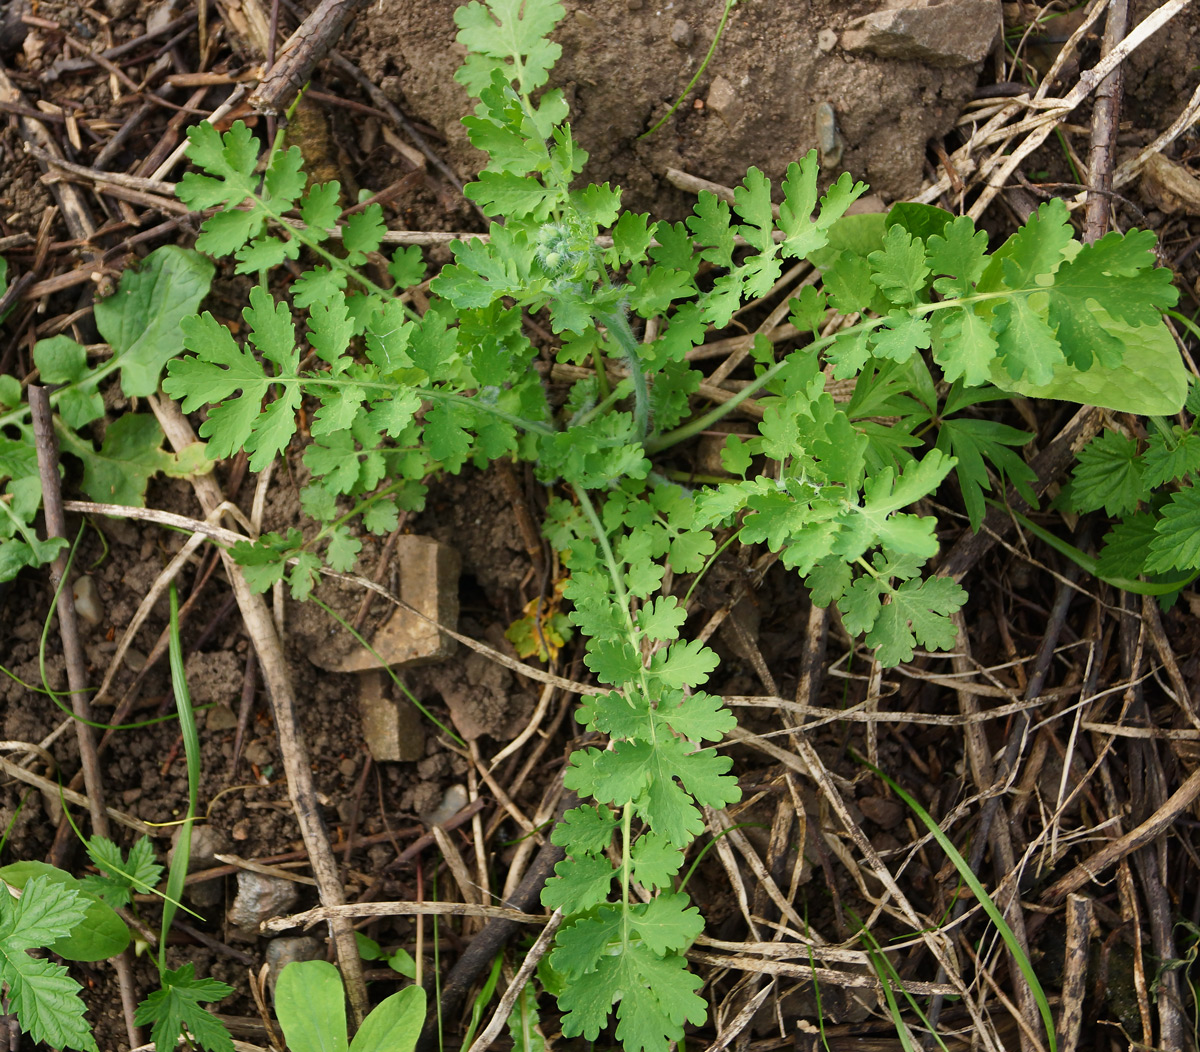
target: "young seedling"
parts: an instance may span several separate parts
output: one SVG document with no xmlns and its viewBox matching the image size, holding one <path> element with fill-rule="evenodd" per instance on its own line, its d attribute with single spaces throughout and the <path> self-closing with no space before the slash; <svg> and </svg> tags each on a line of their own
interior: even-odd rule
<svg viewBox="0 0 1200 1052">
<path fill-rule="evenodd" d="M 275 1009 L 290 1052 L 412 1052 L 420 1035 L 426 1012 L 426 994 L 420 986 L 410 986 L 389 996 L 373 1009 L 348 1044 L 344 989 L 340 974 L 334 966 L 324 961 L 305 961 L 288 964 L 279 975 L 275 996 Z"/>
</svg>

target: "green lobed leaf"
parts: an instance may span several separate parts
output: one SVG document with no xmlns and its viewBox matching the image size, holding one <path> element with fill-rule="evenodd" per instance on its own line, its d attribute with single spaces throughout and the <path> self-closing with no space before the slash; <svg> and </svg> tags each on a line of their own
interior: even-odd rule
<svg viewBox="0 0 1200 1052">
<path fill-rule="evenodd" d="M 233 1041 L 228 1030 L 211 1012 L 201 1007 L 202 1003 L 218 1001 L 234 992 L 232 987 L 214 979 L 195 979 L 195 965 L 189 962 L 176 970 L 167 969 L 162 975 L 162 988 L 151 993 L 136 1009 L 134 1020 L 137 1025 L 153 1024 L 152 1038 L 157 1048 L 173 1048 L 185 1031 L 190 1039 L 211 1052 L 234 1052 Z"/>
</svg>

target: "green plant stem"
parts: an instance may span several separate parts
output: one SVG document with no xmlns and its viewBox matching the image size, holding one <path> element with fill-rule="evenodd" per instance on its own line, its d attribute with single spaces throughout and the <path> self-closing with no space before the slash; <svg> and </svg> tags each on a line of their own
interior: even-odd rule
<svg viewBox="0 0 1200 1052">
<path fill-rule="evenodd" d="M 638 141 L 648 138 L 667 122 L 694 88 L 707 67 L 713 56 L 725 29 L 731 10 L 736 4 L 738 0 L 726 0 L 724 11 L 716 32 L 708 50 L 702 62 L 689 83 L 664 116 L 650 129 L 638 137 Z"/>
<path fill-rule="evenodd" d="M 173 582 L 169 589 L 170 612 L 168 646 L 172 685 L 180 724 L 186 761 L 188 785 L 188 806 L 171 863 L 163 906 L 158 963 L 160 976 L 167 971 L 166 952 L 169 932 L 176 910 L 176 904 L 181 898 L 189 864 L 192 824 L 198 808 L 198 789 L 201 758 L 199 739 L 185 673 L 179 626 L 178 594 Z"/>
<path fill-rule="evenodd" d="M 1148 582 L 1119 577 L 1108 576 L 1099 572 L 1098 560 L 1086 554 L 1078 548 L 1035 523 L 1026 516 L 992 498 L 986 498 L 988 504 L 1015 518 L 1018 523 L 1060 554 L 1069 559 L 1090 575 L 1118 589 L 1139 595 L 1154 596 L 1172 595 L 1187 587 L 1200 576 L 1200 569 L 1176 582 Z"/>
<path fill-rule="evenodd" d="M 615 310 L 610 313 L 597 317 L 620 348 L 626 361 L 635 396 L 634 420 L 640 436 L 645 437 L 648 432 L 650 421 L 648 387 L 638 351 L 638 346 L 625 315 L 622 310 Z M 605 376 L 603 369 L 598 369 L 598 377 Z"/>
</svg>

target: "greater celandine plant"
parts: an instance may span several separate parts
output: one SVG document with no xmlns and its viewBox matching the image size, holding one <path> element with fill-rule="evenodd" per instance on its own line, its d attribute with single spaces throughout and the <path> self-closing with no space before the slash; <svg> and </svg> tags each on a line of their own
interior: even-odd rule
<svg viewBox="0 0 1200 1052">
<path fill-rule="evenodd" d="M 922 569 L 938 550 L 934 518 L 907 510 L 955 473 L 973 526 L 996 476 L 1027 488 L 1032 476 L 1015 449 L 1031 436 L 963 411 L 1010 394 L 1061 398 L 1145 413 L 1175 413 L 1184 400 L 1187 381 L 1160 312 L 1176 302 L 1169 271 L 1155 268 L 1151 233 L 1112 234 L 1087 247 L 1075 240 L 1062 202 L 1048 202 L 995 253 L 969 219 L 924 206 L 899 206 L 886 216 L 845 216 L 866 187 L 843 174 L 821 194 L 815 151 L 788 167 L 776 220 L 770 180 L 752 167 L 730 205 L 705 192 L 684 224 L 621 210 L 619 189 L 578 181 L 587 156 L 572 139 L 562 91 L 543 90 L 560 48 L 548 39 L 564 8 L 547 0 L 492 0 L 460 7 L 455 17 L 469 56 L 457 76 L 479 102 L 464 124 L 489 163 L 465 191 L 495 222 L 486 236 L 455 243 L 421 316 L 402 297 L 427 274 L 419 248 L 400 248 L 376 271 L 386 228 L 374 204 L 341 222 L 338 184 L 307 186 L 298 149 L 274 148 L 260 177 L 258 142 L 240 121 L 223 135 L 205 123 L 189 130 L 192 171 L 179 183 L 178 195 L 192 209 L 222 209 L 205 223 L 196 247 L 258 278 L 244 311 L 245 345 L 208 312 L 182 322 L 188 354 L 168 363 L 164 389 L 188 411 L 207 410 L 201 434 L 213 459 L 245 450 L 258 471 L 294 443 L 302 400 L 315 406 L 305 438 L 303 510 L 321 525 L 237 544 L 234 554 L 257 590 L 285 579 L 296 599 L 308 596 L 322 567 L 350 571 L 360 549 L 351 520 L 380 535 L 394 529 L 400 509 L 421 509 L 427 476 L 509 457 L 532 462 L 539 480 L 555 486 L 544 530 L 570 572 L 563 592 L 586 643 L 586 663 L 604 690 L 583 701 L 576 719 L 608 742 L 575 751 L 563 779 L 583 800 L 551 835 L 568 853 L 543 892 L 543 903 L 567 915 L 549 962 L 562 981 L 563 1034 L 595 1039 L 616 1013 L 616 1034 L 627 1050 L 661 1051 L 706 1015 L 684 955 L 704 923 L 676 882 L 686 848 L 705 826 L 699 807 L 721 808 L 740 798 L 730 759 L 713 748 L 736 723 L 721 699 L 700 689 L 719 665 L 713 650 L 681 635 L 688 616 L 675 584 L 712 564 L 720 531 L 745 544 L 764 544 L 888 666 L 953 645 L 964 589 Z M 747 302 L 772 293 L 786 260 L 809 260 L 823 271 L 822 287 L 805 286 L 789 303 L 802 346 L 782 352 L 760 337 L 751 350 L 755 378 L 727 401 L 697 416 L 689 404 L 703 377 L 686 355 Z M 763 410 L 755 436 L 728 435 L 721 456 L 728 480 L 688 488 L 669 481 L 662 461 L 681 443 L 712 427 L 752 396 Z M 594 366 L 557 407 L 548 401 L 522 321 L 524 313 L 546 313 L 560 362 Z M 826 387 L 828 378 L 856 381 L 849 401 L 837 402 Z M 276 269 L 287 259 L 301 268 L 286 291 Z"/>
</svg>

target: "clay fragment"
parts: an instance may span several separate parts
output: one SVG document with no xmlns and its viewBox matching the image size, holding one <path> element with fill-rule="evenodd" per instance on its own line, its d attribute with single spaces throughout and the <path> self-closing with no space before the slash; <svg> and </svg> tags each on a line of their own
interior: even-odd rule
<svg viewBox="0 0 1200 1052">
<path fill-rule="evenodd" d="M 420 715 L 409 701 L 390 698 L 387 689 L 387 679 L 381 670 L 375 669 L 362 672 L 358 677 L 358 702 L 363 735 L 375 762 L 407 762 L 419 760 L 425 755 L 425 729 Z"/>
<path fill-rule="evenodd" d="M 1000 0 L 896 0 L 886 8 L 865 16 L 841 36 L 842 49 L 856 53 L 867 52 L 882 58 L 916 61 L 939 67 L 969 66 L 982 61 L 990 51 L 1002 26 Z"/>
<path fill-rule="evenodd" d="M 450 655 L 455 647 L 454 640 L 442 635 L 431 621 L 453 629 L 458 626 L 458 580 L 461 567 L 460 558 L 455 550 L 430 538 L 407 535 L 397 538 L 394 557 L 400 573 L 400 598 L 425 618 L 399 606 L 369 641 L 384 663 L 392 667 L 436 662 Z M 343 655 L 317 649 L 307 655 L 314 664 L 330 672 L 357 672 L 378 667 L 379 661 L 365 648 L 358 647 Z"/>
</svg>

